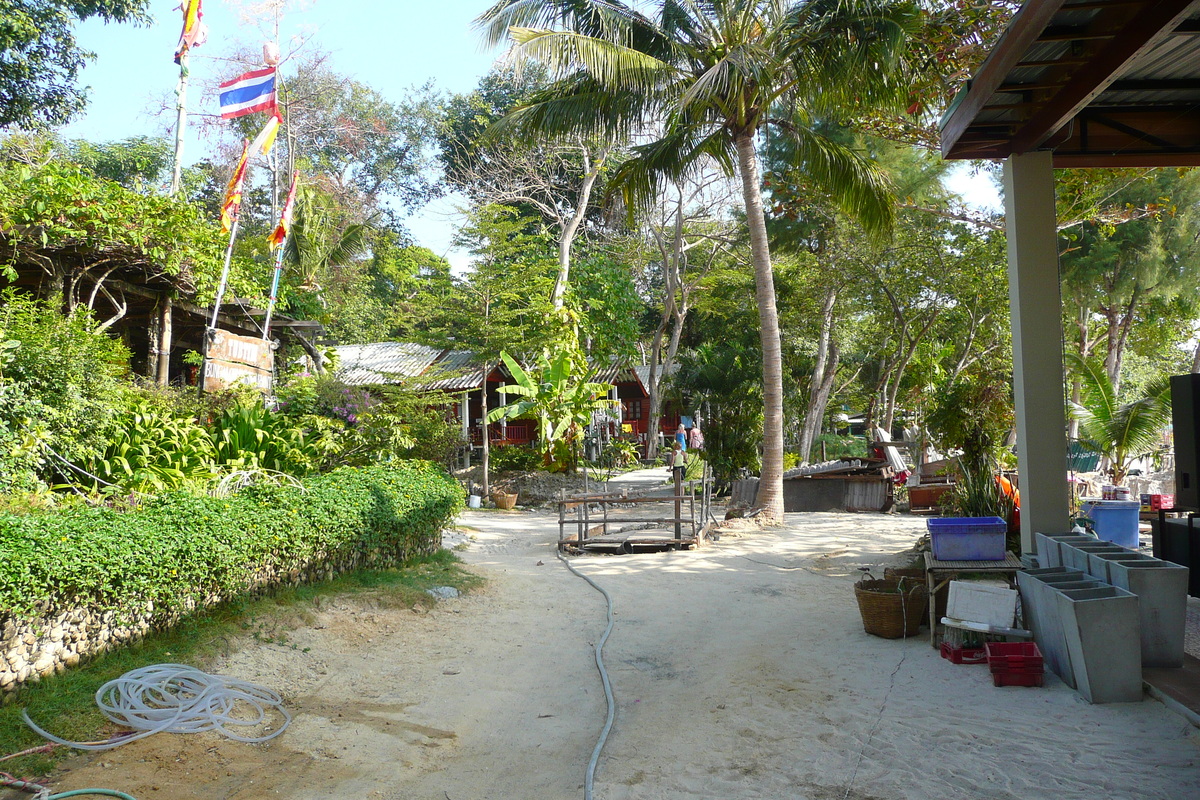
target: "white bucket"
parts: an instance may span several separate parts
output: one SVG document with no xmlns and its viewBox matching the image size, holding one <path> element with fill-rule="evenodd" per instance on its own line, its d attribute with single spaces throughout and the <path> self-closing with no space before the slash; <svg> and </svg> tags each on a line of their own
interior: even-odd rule
<svg viewBox="0 0 1200 800">
<path fill-rule="evenodd" d="M 481 496 L 477 495 L 469 495 L 468 501 L 468 505 L 470 508 L 477 509 L 481 507 Z"/>
</svg>

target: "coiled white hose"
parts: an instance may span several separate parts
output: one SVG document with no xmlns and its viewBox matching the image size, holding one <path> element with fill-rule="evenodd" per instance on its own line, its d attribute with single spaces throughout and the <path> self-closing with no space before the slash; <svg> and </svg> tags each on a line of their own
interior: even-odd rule
<svg viewBox="0 0 1200 800">
<path fill-rule="evenodd" d="M 55 736 L 38 727 L 24 710 L 22 716 L 31 729 L 51 741 L 82 750 L 105 750 L 161 732 L 194 733 L 212 730 L 236 741 L 251 743 L 265 742 L 281 734 L 291 722 L 291 716 L 283 706 L 281 697 L 276 692 L 255 684 L 218 675 L 212 675 L 192 667 L 176 664 L 158 664 L 130 671 L 100 687 L 96 694 L 96 702 L 104 716 L 113 722 L 134 729 L 137 733 L 104 743 L 72 742 Z M 235 734 L 233 728 L 252 728 L 267 723 L 269 714 L 281 716 L 284 722 L 263 736 Z"/>
</svg>

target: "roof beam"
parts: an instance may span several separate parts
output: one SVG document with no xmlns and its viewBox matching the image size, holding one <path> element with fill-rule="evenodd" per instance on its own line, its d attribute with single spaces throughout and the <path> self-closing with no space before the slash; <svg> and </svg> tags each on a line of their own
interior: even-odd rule
<svg viewBox="0 0 1200 800">
<path fill-rule="evenodd" d="M 1048 2 L 1024 5 L 1013 18 L 1006 33 L 978 71 L 977 76 L 969 85 L 966 96 L 946 121 L 941 131 L 942 155 L 948 156 L 952 148 L 1001 84 L 1048 25 L 1065 0 L 1048 0 Z"/>
<path fill-rule="evenodd" d="M 1050 99 L 1042 110 L 1034 114 L 1012 137 L 1012 152 L 1020 154 L 1037 149 L 1053 134 L 1075 117 L 1088 103 L 1115 81 L 1126 66 L 1140 55 L 1170 35 L 1188 13 L 1193 0 L 1160 0 L 1145 8 L 1123 27 L 1120 36 L 1111 40 L 1086 67 L 1079 69 L 1063 88 Z"/>
</svg>

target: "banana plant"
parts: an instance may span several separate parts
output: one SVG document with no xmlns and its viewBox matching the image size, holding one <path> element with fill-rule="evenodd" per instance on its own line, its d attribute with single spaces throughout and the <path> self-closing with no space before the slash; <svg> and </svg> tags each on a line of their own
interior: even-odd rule
<svg viewBox="0 0 1200 800">
<path fill-rule="evenodd" d="M 498 392 L 518 398 L 517 402 L 505 405 L 491 411 L 486 418 L 489 423 L 505 419 L 532 419 L 537 421 L 540 448 L 544 466 L 551 472 L 573 471 L 577 461 L 578 447 L 595 412 L 613 407 L 616 403 L 607 397 L 612 388 L 611 384 L 590 381 L 591 373 L 584 362 L 568 349 L 562 348 L 551 354 L 544 351 L 532 375 L 526 371 L 505 351 L 500 358 L 516 383 L 500 387 Z"/>
</svg>

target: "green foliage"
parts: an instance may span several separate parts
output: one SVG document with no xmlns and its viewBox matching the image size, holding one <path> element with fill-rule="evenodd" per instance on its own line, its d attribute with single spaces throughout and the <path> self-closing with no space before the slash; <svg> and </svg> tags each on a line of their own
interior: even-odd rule
<svg viewBox="0 0 1200 800">
<path fill-rule="evenodd" d="M 0 127 L 30 127 L 64 124 L 82 110 L 86 102 L 86 93 L 75 85 L 78 72 L 95 55 L 77 46 L 74 28 L 81 21 L 97 17 L 107 22 L 149 23 L 147 0 L 6 0 L 0 6 Z"/>
<path fill-rule="evenodd" d="M 726 339 L 719 342 L 709 342 L 681 355 L 679 372 L 672 379 L 688 406 L 698 406 L 702 403 L 707 412 L 703 427 L 705 442 L 704 452 L 718 481 L 727 482 L 736 478 L 742 469 L 756 475 L 759 468 L 758 444 L 761 440 L 763 420 L 760 355 L 755 343 Z"/>
<path fill-rule="evenodd" d="M 942 451 L 961 450 L 960 462 L 965 470 L 975 473 L 986 471 L 989 466 L 1000 459 L 1005 437 L 1014 424 L 1014 411 L 1011 386 L 1006 376 L 979 371 L 964 374 L 937 387 L 926 415 L 926 426 Z"/>
<path fill-rule="evenodd" d="M 502 447 L 493 447 L 490 452 L 490 468 L 496 472 L 513 471 L 532 471 L 542 466 L 542 455 L 536 447 L 531 445 L 509 445 Z"/>
<path fill-rule="evenodd" d="M 187 483 L 207 480 L 214 475 L 215 447 L 207 432 L 190 417 L 181 418 L 154 408 L 142 400 L 116 422 L 114 435 L 101 456 L 85 464 L 85 470 L 105 483 L 91 487 L 98 490 L 109 484 L 117 486 L 123 490 L 144 493 L 159 492 L 179 488 Z"/>
<path fill-rule="evenodd" d="M 291 380 L 277 391 L 277 411 L 291 419 L 293 424 L 310 430 L 310 438 L 319 437 L 323 453 L 322 470 L 338 466 L 360 466 L 399 459 L 423 459 L 449 467 L 457 450 L 463 443 L 460 427 L 445 410 L 455 400 L 439 393 L 416 393 L 397 387 L 350 387 L 328 376 L 306 376 Z"/>
<path fill-rule="evenodd" d="M 49 259 L 42 251 L 72 248 L 124 259 L 130 267 L 140 267 L 151 273 L 172 276 L 183 289 L 194 289 L 200 303 L 214 300 L 227 240 L 213 219 L 204 217 L 200 208 L 179 200 L 135 192 L 109 180 L 99 178 L 76 165 L 55 159 L 37 166 L 16 162 L 0 162 L 0 224 L 12 249 L 8 254 L 12 260 L 24 258 L 42 263 Z M 230 293 L 240 297 L 256 297 L 263 292 L 265 269 L 236 258 L 231 270 Z M 50 259 L 52 269 L 71 270 L 73 261 Z M 68 297 L 70 306 L 81 301 L 79 297 Z"/>
<path fill-rule="evenodd" d="M 533 419 L 537 421 L 544 466 L 551 472 L 573 471 L 582 437 L 595 412 L 612 407 L 615 402 L 607 398 L 611 384 L 591 382 L 586 365 L 578 352 L 563 346 L 553 353 L 543 352 L 533 376 L 528 373 L 507 353 L 502 353 L 501 358 L 516 383 L 500 387 L 499 392 L 520 398 L 517 402 L 492 410 L 486 420 L 493 423 L 502 419 Z"/>
<path fill-rule="evenodd" d="M 346 565 L 357 555 L 367 564 L 388 565 L 437 548 L 441 526 L 448 522 L 462 505 L 462 491 L 455 480 L 426 462 L 410 462 L 389 467 L 346 468 L 307 480 L 304 487 L 255 485 L 227 500 L 166 492 L 132 511 L 87 507 L 20 515 L 0 515 L 0 608 L 19 618 L 32 618 L 48 607 L 85 607 L 104 610 L 138 609 L 151 602 L 161 618 L 210 603 L 212 598 L 232 599 L 267 584 L 290 571 L 323 564 Z"/>
<path fill-rule="evenodd" d="M 572 267 L 572 284 L 568 300 L 580 317 L 580 336 L 589 343 L 589 354 L 594 361 L 601 361 L 613 357 L 629 359 L 634 356 L 640 332 L 641 317 L 645 309 L 628 266 L 611 257 L 601 254 L 590 254 L 575 261 Z"/>
<path fill-rule="evenodd" d="M 122 380 L 129 354 L 123 344 L 96 331 L 92 319 L 82 310 L 67 316 L 10 290 L 0 296 L 0 341 L 3 345 L 4 362 L 0 367 L 0 488 L 33 488 L 39 480 L 50 480 L 62 463 L 50 463 L 44 448 L 48 446 L 68 461 L 81 461 L 100 454 L 124 405 L 126 388 Z"/>
<path fill-rule="evenodd" d="M 1073 353 L 1067 353 L 1067 364 L 1082 383 L 1082 402 L 1070 404 L 1071 416 L 1079 421 L 1082 443 L 1109 459 L 1113 483 L 1123 486 L 1130 460 L 1152 454 L 1162 443 L 1162 435 L 1171 419 L 1170 384 L 1166 375 L 1151 381 L 1143 388 L 1144 394 L 1125 403 L 1119 402 L 1114 388 L 1102 363 L 1084 359 Z"/>
<path fill-rule="evenodd" d="M 821 461 L 822 444 L 824 444 L 824 460 L 831 460 L 849 458 L 862 458 L 867 452 L 867 445 L 865 437 L 857 436 L 843 436 L 835 434 L 822 434 L 814 440 L 813 451 L 811 461 Z"/>
<path fill-rule="evenodd" d="M 223 410 L 213 421 L 211 432 L 216 464 L 229 469 L 266 469 L 298 476 L 303 476 L 316 469 L 328 446 L 323 439 L 296 425 L 286 416 L 272 413 L 263 406 L 261 401 L 249 402 L 242 401 Z"/>
<path fill-rule="evenodd" d="M 144 136 L 135 136 L 118 141 L 97 144 L 83 140 L 73 140 L 67 147 L 69 159 L 97 177 L 117 183 L 128 189 L 142 192 L 158 188 L 171 165 L 173 156 L 171 142 L 165 138 L 155 138 Z"/>
</svg>

